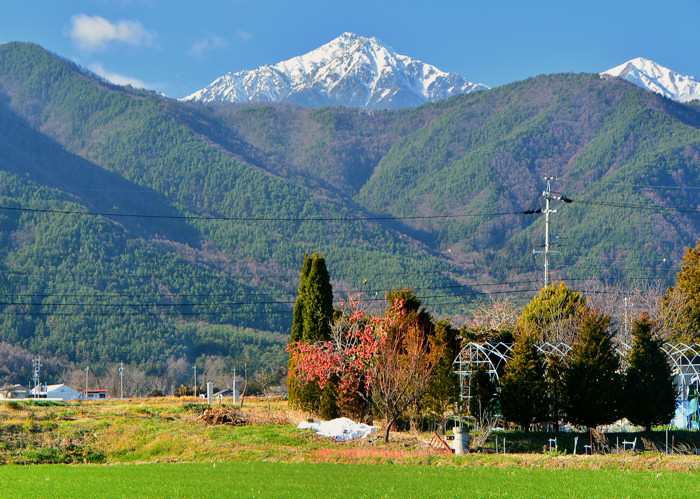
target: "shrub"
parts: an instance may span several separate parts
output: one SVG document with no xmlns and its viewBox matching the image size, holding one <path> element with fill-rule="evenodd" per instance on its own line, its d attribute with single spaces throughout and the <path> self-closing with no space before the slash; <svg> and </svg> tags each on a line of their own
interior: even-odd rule
<svg viewBox="0 0 700 499">
<path fill-rule="evenodd" d="M 16 401 L 7 401 L 6 403 L 5 401 L 5 406 L 10 410 L 17 411 L 22 409 L 21 405 Z"/>
</svg>

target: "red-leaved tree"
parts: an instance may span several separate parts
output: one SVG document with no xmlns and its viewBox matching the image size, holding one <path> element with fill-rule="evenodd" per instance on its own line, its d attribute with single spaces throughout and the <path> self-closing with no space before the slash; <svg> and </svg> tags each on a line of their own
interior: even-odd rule
<svg viewBox="0 0 700 499">
<path fill-rule="evenodd" d="M 405 316 L 403 300 L 396 300 L 383 316 L 369 317 L 359 306 L 359 301 L 351 301 L 339 320 L 334 324 L 331 340 L 312 344 L 293 343 L 289 348 L 290 354 L 297 366 L 301 383 L 315 381 L 322 387 L 332 378 L 339 379 L 339 389 L 345 393 L 356 392 L 366 394 L 386 419 L 385 440 L 389 440 L 390 430 L 407 408 L 422 396 L 428 390 L 431 375 L 442 355 L 445 345 L 440 343 L 417 322 L 402 320 Z"/>
</svg>

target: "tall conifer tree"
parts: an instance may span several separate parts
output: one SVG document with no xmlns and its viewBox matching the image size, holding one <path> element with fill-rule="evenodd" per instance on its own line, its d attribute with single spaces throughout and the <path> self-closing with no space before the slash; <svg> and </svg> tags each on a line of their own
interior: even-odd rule
<svg viewBox="0 0 700 499">
<path fill-rule="evenodd" d="M 309 344 L 330 339 L 331 331 L 331 322 L 333 315 L 333 296 L 329 276 L 323 256 L 314 251 L 311 257 L 306 253 L 302 267 L 297 298 L 293 314 L 293 321 L 290 337 L 290 344 L 300 342 Z M 322 391 L 316 382 L 310 382 L 300 387 L 296 372 L 296 368 L 290 359 L 288 374 L 288 397 L 291 404 L 298 405 L 304 409 L 317 412 L 323 407 L 323 411 L 327 415 L 337 411 L 336 406 L 335 387 L 328 386 Z"/>
<path fill-rule="evenodd" d="M 311 261 L 307 279 L 302 313 L 303 323 L 302 341 L 307 344 L 330 339 L 331 331 L 331 322 L 333 315 L 333 294 L 329 276 L 326 266 L 324 257 L 319 255 L 314 251 Z"/>
<path fill-rule="evenodd" d="M 303 260 L 298 293 L 293 311 L 293 321 L 290 334 L 289 344 L 292 345 L 302 340 L 303 332 L 303 312 L 305 303 L 306 285 L 311 265 L 311 261 L 307 252 Z M 288 362 L 287 385 L 288 383 L 288 399 L 291 405 L 296 405 L 299 403 L 300 393 L 299 381 L 296 373 L 296 367 L 291 357 Z"/>
<path fill-rule="evenodd" d="M 513 358 L 506 366 L 503 375 L 500 379 L 501 389 L 500 393 L 501 407 L 504 419 L 521 425 L 527 433 L 532 423 L 543 420 L 548 414 L 548 405 L 545 356 L 536 348 L 536 337 L 534 332 L 521 332 L 516 339 L 513 349 Z"/>
<path fill-rule="evenodd" d="M 620 362 L 612 341 L 610 317 L 598 311 L 584 311 L 578 326 L 578 338 L 572 347 L 568 364 L 564 373 L 565 381 L 565 395 L 564 408 L 569 422 L 591 428 L 613 422 L 618 416 L 623 379 L 619 373 Z"/>
<path fill-rule="evenodd" d="M 290 337 L 290 344 L 295 343 L 302 340 L 303 330 L 303 320 L 306 289 L 306 284 L 308 280 L 308 276 L 311 266 L 311 261 L 308 253 L 306 253 L 303 260 L 299 286 L 298 289 L 298 294 L 293 312 L 293 320 Z"/>
<path fill-rule="evenodd" d="M 482 366 L 478 366 L 472 373 L 470 379 L 470 389 L 469 412 L 481 425 L 489 417 L 493 415 L 496 409 L 497 401 L 496 402 L 497 388 L 496 382 L 492 380 L 487 370 Z"/>
<path fill-rule="evenodd" d="M 652 338 L 652 323 L 648 316 L 642 315 L 634 321 L 632 328 L 633 344 L 629 359 L 629 367 L 625 376 L 624 401 L 625 399 L 624 415 L 633 423 L 644 427 L 647 431 L 651 431 L 652 425 L 667 424 L 671 421 L 675 412 L 676 404 L 672 370 L 666 355 L 661 348 L 661 341 Z"/>
</svg>

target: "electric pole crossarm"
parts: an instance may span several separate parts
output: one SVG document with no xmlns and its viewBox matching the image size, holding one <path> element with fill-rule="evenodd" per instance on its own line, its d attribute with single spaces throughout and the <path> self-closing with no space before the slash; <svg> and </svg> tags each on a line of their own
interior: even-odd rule
<svg viewBox="0 0 700 499">
<path fill-rule="evenodd" d="M 556 179 L 556 177 L 544 177 L 544 179 L 547 183 L 546 190 L 541 194 L 545 201 L 545 208 L 541 212 L 545 214 L 545 243 L 543 251 L 533 250 L 533 254 L 544 254 L 544 288 L 548 287 L 549 283 L 549 255 L 552 253 L 561 253 L 558 251 L 554 251 L 550 249 L 550 214 L 558 211 L 551 208 L 551 201 L 555 200 L 567 202 L 571 201 L 560 193 L 553 193 L 551 190 L 551 181 Z"/>
</svg>

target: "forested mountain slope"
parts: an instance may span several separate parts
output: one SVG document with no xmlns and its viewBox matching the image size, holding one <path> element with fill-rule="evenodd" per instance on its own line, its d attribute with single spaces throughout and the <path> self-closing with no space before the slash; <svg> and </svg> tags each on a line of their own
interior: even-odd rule
<svg viewBox="0 0 700 499">
<path fill-rule="evenodd" d="M 390 288 L 392 279 L 409 269 L 426 272 L 421 283 L 455 283 L 441 272 L 448 266 L 396 232 L 368 220 L 347 220 L 359 211 L 325 195 L 313 185 L 286 179 L 266 167 L 265 153 L 243 144 L 240 151 L 226 151 L 213 140 L 200 135 L 186 106 L 154 95 L 111 86 L 35 45 L 7 44 L 0 47 L 0 101 L 3 181 L 1 203 L 4 277 L 3 339 L 28 350 L 97 363 L 116 360 L 161 365 L 169 356 L 217 354 L 240 358 L 245 352 L 250 364 L 260 363 L 266 347 L 274 348 L 277 365 L 283 356 L 282 341 L 272 333 L 249 334 L 239 331 L 242 327 L 287 334 L 303 252 L 319 249 L 345 273 L 337 279 L 353 279 L 378 267 L 387 273 L 381 286 Z M 247 350 L 240 345 L 241 341 L 254 347 Z"/>
<path fill-rule="evenodd" d="M 574 277 L 577 266 L 590 258 L 609 270 L 623 269 L 628 265 L 655 270 L 654 263 L 666 258 L 678 262 L 685 248 L 700 236 L 700 195 L 700 108 L 684 106 L 615 80 L 604 81 L 593 75 L 556 75 L 531 79 L 464 98 L 456 98 L 442 103 L 443 111 L 437 119 L 401 140 L 386 154 L 356 199 L 369 209 L 399 215 L 455 215 L 453 220 L 436 226 L 432 221 L 417 220 L 414 225 L 424 233 L 426 242 L 472 259 L 476 265 L 486 264 L 491 256 L 511 275 L 514 268 L 532 263 L 531 250 L 543 243 L 543 223 L 536 218 L 516 216 L 490 217 L 459 217 L 475 213 L 516 211 L 520 208 L 542 207 L 538 197 L 544 188 L 544 176 L 558 177 L 552 187 L 575 201 L 552 216 L 552 228 L 566 240 L 558 276 Z"/>
<path fill-rule="evenodd" d="M 524 213 L 540 207 L 544 176 L 558 176 L 552 187 L 575 201 L 552 214 L 552 229 L 567 243 L 552 260 L 553 278 L 599 277 L 630 285 L 632 278 L 670 280 L 685 248 L 700 236 L 700 107 L 675 103 L 619 80 L 602 80 L 596 75 L 557 75 L 541 77 L 408 110 L 371 112 L 342 108 L 305 109 L 291 105 L 203 105 L 173 101 L 151 93 L 111 85 L 35 45 L 15 43 L 0 45 L 0 249 L 2 253 L 2 339 L 39 354 L 55 354 L 69 361 L 100 363 L 122 360 L 160 369 L 169 356 L 223 355 L 241 362 L 281 363 L 303 254 L 314 249 L 324 253 L 338 299 L 358 290 L 378 299 L 391 287 L 413 287 L 431 310 L 456 317 L 486 291 L 525 289 L 524 299 L 540 287 L 542 262 L 531 254 L 544 241 L 542 216 Z"/>
</svg>

